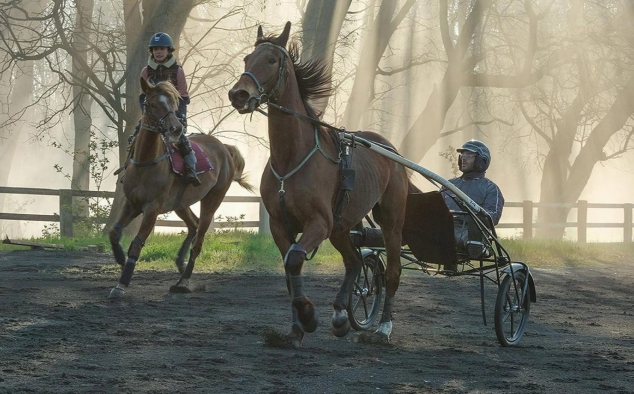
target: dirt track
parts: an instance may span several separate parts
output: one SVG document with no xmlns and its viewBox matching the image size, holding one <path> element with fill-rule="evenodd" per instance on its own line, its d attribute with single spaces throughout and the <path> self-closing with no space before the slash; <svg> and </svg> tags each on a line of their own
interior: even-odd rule
<svg viewBox="0 0 634 394">
<path fill-rule="evenodd" d="M 479 282 L 473 278 L 433 278 L 420 273 L 406 273 L 396 299 L 392 345 L 380 346 L 357 342 L 357 331 L 340 340 L 330 333 L 331 302 L 341 279 L 339 275 L 305 277 L 308 293 L 317 302 L 321 323 L 316 332 L 306 336 L 302 350 L 265 348 L 263 334 L 269 328 L 285 333 L 290 327 L 290 314 L 283 276 L 277 275 L 246 275 L 194 274 L 201 291 L 190 294 L 168 294 L 169 286 L 177 281 L 177 273 L 139 272 L 122 302 L 110 302 L 106 296 L 119 277 L 100 268 L 113 262 L 108 254 L 71 253 L 47 251 L 0 252 L 0 393 L 152 393 L 157 392 L 218 393 L 566 393 L 632 393 L 634 389 L 634 262 L 626 262 L 620 267 L 598 265 L 581 269 L 533 269 L 538 301 L 532 307 L 528 330 L 519 347 L 503 348 L 497 344 L 492 320 L 496 287 L 487 285 L 489 327 L 482 324 L 479 299 Z"/>
</svg>

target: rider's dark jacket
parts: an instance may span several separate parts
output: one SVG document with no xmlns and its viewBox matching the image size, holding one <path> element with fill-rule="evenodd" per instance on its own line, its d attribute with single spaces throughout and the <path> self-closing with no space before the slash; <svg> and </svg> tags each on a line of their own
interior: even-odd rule
<svg viewBox="0 0 634 394">
<path fill-rule="evenodd" d="M 504 198 L 498 186 L 493 182 L 485 177 L 485 172 L 468 172 L 459 177 L 448 180 L 462 191 L 487 212 L 491 217 L 494 225 L 497 225 L 501 216 L 504 203 Z M 452 197 L 455 197 L 454 193 L 443 187 L 441 191 L 446 204 L 450 210 L 457 211 L 461 211 L 465 209 L 459 207 Z"/>
</svg>

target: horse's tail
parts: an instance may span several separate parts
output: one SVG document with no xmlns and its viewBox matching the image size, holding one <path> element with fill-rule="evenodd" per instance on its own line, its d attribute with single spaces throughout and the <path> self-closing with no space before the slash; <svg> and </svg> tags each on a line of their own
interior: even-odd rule
<svg viewBox="0 0 634 394">
<path fill-rule="evenodd" d="M 245 161 L 243 157 L 237 147 L 233 145 L 224 144 L 229 152 L 233 162 L 234 166 L 234 176 L 233 181 L 237 182 L 240 186 L 253 193 L 255 192 L 253 186 L 247 180 L 246 174 L 243 173 L 245 165 Z"/>
</svg>

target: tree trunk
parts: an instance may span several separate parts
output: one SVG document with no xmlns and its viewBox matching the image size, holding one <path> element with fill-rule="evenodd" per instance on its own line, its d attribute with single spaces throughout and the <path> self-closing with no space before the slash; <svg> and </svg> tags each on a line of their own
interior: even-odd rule
<svg viewBox="0 0 634 394">
<path fill-rule="evenodd" d="M 19 141 L 28 139 L 22 133 L 25 123 L 23 119 L 23 112 L 32 101 L 34 85 L 33 76 L 34 65 L 33 61 L 22 61 L 19 68 L 2 72 L 2 87 L 11 87 L 2 91 L 2 99 L 6 104 L 7 112 L 0 114 L 0 185 L 8 185 L 9 176 L 11 172 L 13 159 L 16 154 L 16 148 Z M 23 5 L 26 12 L 32 12 L 41 10 L 40 1 L 28 1 Z M 40 22 L 34 21 L 29 24 L 33 32 L 39 32 Z M 0 210 L 5 210 L 5 195 L 0 193 Z M 10 12 L 15 13 L 15 9 Z"/>
<path fill-rule="evenodd" d="M 483 13 L 490 5 L 488 1 L 482 0 L 473 1 L 472 7 L 466 18 L 454 45 L 450 35 L 450 29 L 447 19 L 447 0 L 440 0 L 440 22 L 443 41 L 447 55 L 448 64 L 440 86 L 435 85 L 421 113 L 409 129 L 400 145 L 399 150 L 404 156 L 415 162 L 419 162 L 438 139 L 444 125 L 447 113 L 453 104 L 462 85 L 464 74 L 475 66 L 467 57 L 468 50 L 472 44 L 476 30 L 481 21 Z"/>
<path fill-rule="evenodd" d="M 416 1 L 407 0 L 400 11 L 396 13 L 397 0 L 382 0 L 376 19 L 373 20 L 365 39 L 360 56 L 360 61 L 356 71 L 353 85 L 343 117 L 342 124 L 351 131 L 361 126 L 361 118 L 370 106 L 374 97 L 374 83 L 378 66 L 382 56 L 392 36 L 400 23 Z"/>
<path fill-rule="evenodd" d="M 604 158 L 603 150 L 612 136 L 622 129 L 628 120 L 634 113 L 634 76 L 623 89 L 619 91 L 615 100 L 607 113 L 603 118 L 593 129 L 570 168 L 568 162 L 578 123 L 578 118 L 573 116 L 558 124 L 557 134 L 546 159 L 543 172 L 540 202 L 554 202 L 573 203 L 577 201 L 589 180 L 595 165 Z M 538 223 L 560 223 L 565 222 L 569 212 L 570 208 L 538 208 Z M 562 239 L 565 229 L 561 226 L 551 227 L 536 230 L 537 237 Z M 579 102 L 576 107 L 579 112 L 583 104 Z M 575 104 L 567 113 L 575 111 Z"/>
<path fill-rule="evenodd" d="M 118 125 L 119 148 L 119 159 L 122 166 L 127 159 L 128 137 L 132 135 L 135 127 L 141 117 L 141 110 L 138 103 L 138 97 L 140 90 L 140 72 L 147 63 L 148 55 L 148 44 L 151 36 L 157 32 L 167 32 L 172 38 L 176 49 L 175 56 L 178 52 L 180 35 L 192 8 L 197 4 L 198 0 L 182 0 L 178 1 L 162 0 L 124 0 L 124 7 L 127 53 L 127 63 L 126 68 L 128 75 L 126 82 L 126 116 L 123 122 Z M 117 182 L 111 212 L 106 224 L 106 231 L 117 221 L 125 200 L 120 182 Z M 126 235 L 136 234 L 140 225 L 139 217 L 124 230 Z M 124 170 L 121 176 L 126 175 Z"/>
<path fill-rule="evenodd" d="M 77 65 L 77 61 L 73 61 L 72 71 L 74 82 L 82 83 L 73 85 L 73 95 L 74 101 L 73 112 L 74 128 L 75 132 L 73 170 L 71 185 L 72 190 L 90 190 L 90 145 L 92 121 L 91 108 L 93 101 L 82 86 L 86 81 L 86 75 L 81 66 Z M 86 64 L 88 57 L 87 52 L 90 42 L 91 23 L 94 4 L 94 0 L 77 0 L 76 5 L 77 10 L 75 30 L 73 38 L 73 46 Z M 86 198 L 77 197 L 73 198 L 73 214 L 83 217 L 88 217 L 89 210 Z"/>
</svg>

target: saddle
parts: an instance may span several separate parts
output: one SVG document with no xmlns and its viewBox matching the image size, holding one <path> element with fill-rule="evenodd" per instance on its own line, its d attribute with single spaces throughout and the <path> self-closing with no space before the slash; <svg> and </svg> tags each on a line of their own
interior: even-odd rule
<svg viewBox="0 0 634 394">
<path fill-rule="evenodd" d="M 179 176 L 186 176 L 186 166 L 183 158 L 178 149 L 172 146 L 168 148 L 167 154 L 170 160 L 172 171 Z M 196 173 L 197 175 L 214 169 L 208 158 L 197 143 L 191 140 L 190 141 L 191 147 L 195 154 L 197 162 L 196 165 Z M 126 169 L 130 162 L 133 151 L 133 147 L 131 147 L 128 152 L 128 157 L 124 165 L 115 171 L 113 175 L 117 175 Z M 162 157 L 160 161 L 166 157 Z"/>
<path fill-rule="evenodd" d="M 195 153 L 196 159 L 196 173 L 197 175 L 214 169 L 208 158 L 197 143 L 190 139 L 192 149 Z M 173 172 L 180 176 L 186 176 L 186 166 L 182 156 L 177 149 L 172 146 L 169 149 L 169 157 L 172 169 Z"/>
</svg>

